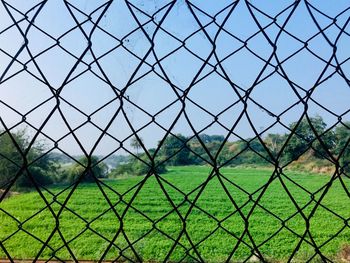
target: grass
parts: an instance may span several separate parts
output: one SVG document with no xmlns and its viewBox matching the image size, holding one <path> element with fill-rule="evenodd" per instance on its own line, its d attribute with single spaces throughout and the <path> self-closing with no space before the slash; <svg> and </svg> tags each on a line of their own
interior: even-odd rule
<svg viewBox="0 0 350 263">
<path fill-rule="evenodd" d="M 56 221 L 38 193 L 33 192 L 11 197 L 0 204 L 0 240 L 12 257 L 19 259 L 35 258 L 45 241 L 53 234 L 48 243 L 52 249 L 46 248 L 40 253 L 40 258 L 47 259 L 53 255 L 52 250 L 57 250 L 54 255 L 61 259 L 73 259 L 63 242 L 69 242 L 70 249 L 78 259 L 88 259 L 95 260 L 101 258 L 118 231 L 122 226 L 123 231 L 114 241 L 115 246 L 110 247 L 104 258 L 114 260 L 120 256 L 118 247 L 123 250 L 120 260 L 137 259 L 127 242 L 133 242 L 140 261 L 162 261 L 173 247 L 169 260 L 190 262 L 199 259 L 211 262 L 226 261 L 230 253 L 237 243 L 237 237 L 244 236 L 231 261 L 244 261 L 250 256 L 253 247 L 252 242 L 245 230 L 245 219 L 249 216 L 249 233 L 254 242 L 266 259 L 273 261 L 286 261 L 293 251 L 307 228 L 305 221 L 296 208 L 296 204 L 301 208 L 305 217 L 310 215 L 323 191 L 311 195 L 287 179 L 291 178 L 312 194 L 329 182 L 329 176 L 288 171 L 286 175 L 275 179 L 266 189 L 259 202 L 259 206 L 254 206 L 254 202 L 262 192 L 261 188 L 271 177 L 272 171 L 267 169 L 227 168 L 220 170 L 221 176 L 214 175 L 197 199 L 203 185 L 211 171 L 209 167 L 192 166 L 169 168 L 169 172 L 159 178 L 131 177 L 104 181 L 102 187 L 104 193 L 114 205 L 114 212 L 96 184 L 80 184 L 67 203 L 67 208 L 63 209 L 59 216 L 59 231 L 53 232 Z M 323 207 L 319 207 L 310 220 L 309 231 L 295 256 L 296 260 L 305 261 L 311 258 L 315 253 L 313 242 L 319 246 L 321 252 L 332 260 L 336 260 L 341 247 L 350 243 L 350 228 L 346 226 L 343 219 L 350 219 L 350 200 L 342 185 L 341 180 L 350 191 L 350 182 L 346 178 L 336 179 L 322 201 Z M 49 190 L 58 195 L 56 199 L 47 191 L 43 192 L 53 212 L 57 214 L 72 188 L 60 193 L 62 188 L 54 187 Z M 141 183 L 144 183 L 130 207 L 126 205 L 133 197 Z M 283 188 L 282 181 L 295 200 L 295 205 Z M 180 217 L 186 218 L 186 232 L 183 232 L 184 226 Z M 196 245 L 197 252 L 190 248 L 190 242 Z M 6 258 L 5 253 L 0 249 L 0 258 Z M 121 225 L 115 213 L 123 217 Z M 181 245 L 173 246 L 177 238 Z M 225 191 L 228 191 L 235 205 L 231 201 Z M 178 207 L 178 213 L 173 210 L 174 205 Z M 235 206 L 242 207 L 239 214 Z M 4 211 L 12 215 L 15 219 L 7 215 Z M 244 192 L 255 193 L 250 196 Z M 195 201 L 195 206 L 190 206 Z"/>
</svg>

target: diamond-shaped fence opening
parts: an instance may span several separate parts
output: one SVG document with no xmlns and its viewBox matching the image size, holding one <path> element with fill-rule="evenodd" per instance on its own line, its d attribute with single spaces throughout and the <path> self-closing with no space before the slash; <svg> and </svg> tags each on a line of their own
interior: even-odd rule
<svg viewBox="0 0 350 263">
<path fill-rule="evenodd" d="M 0 262 L 78 262 L 82 261 L 121 262 L 350 262 L 350 121 L 349 86 L 350 4 L 344 0 L 334 3 L 323 1 L 196 1 L 124 0 L 78 1 L 2 0 L 0 6 Z"/>
</svg>

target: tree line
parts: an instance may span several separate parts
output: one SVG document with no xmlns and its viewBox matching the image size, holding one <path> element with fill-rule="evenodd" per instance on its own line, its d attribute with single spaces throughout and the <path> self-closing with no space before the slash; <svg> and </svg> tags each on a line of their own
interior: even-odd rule
<svg viewBox="0 0 350 263">
<path fill-rule="evenodd" d="M 102 162 L 94 155 L 90 158 L 82 157 L 73 164 L 69 165 L 62 165 L 62 159 L 65 156 L 54 153 L 46 153 L 46 147 L 45 143 L 40 143 L 32 144 L 24 130 L 16 132 L 0 132 L 0 189 L 6 189 L 10 186 L 12 190 L 23 190 L 33 188 L 37 185 L 42 186 L 53 184 L 67 184 L 79 181 L 87 182 L 91 182 L 98 178 L 106 178 L 108 174 L 107 165 Z"/>
<path fill-rule="evenodd" d="M 189 165 L 198 165 L 213 164 L 237 166 L 238 165 L 265 165 L 272 163 L 288 164 L 302 158 L 308 162 L 313 162 L 321 166 L 326 164 L 322 160 L 333 158 L 340 156 L 339 161 L 346 171 L 350 170 L 349 164 L 350 160 L 350 148 L 349 144 L 350 136 L 350 122 L 345 122 L 331 128 L 327 128 L 327 125 L 321 116 L 303 118 L 298 122 L 294 122 L 289 125 L 290 132 L 285 134 L 275 133 L 271 133 L 259 138 L 251 138 L 243 139 L 231 142 L 226 140 L 225 136 L 219 135 L 200 134 L 197 136 L 187 137 L 181 134 L 169 135 L 165 140 L 158 143 L 158 149 L 149 149 L 147 153 L 151 156 L 156 152 L 155 158 L 156 168 L 161 172 L 166 171 L 166 166 Z M 150 157 L 145 153 L 138 153 L 142 147 L 142 139 L 135 137 L 131 144 L 137 152 L 136 156 L 130 156 L 128 161 L 112 170 L 111 175 L 116 176 L 124 173 L 129 174 L 144 174 L 152 167 L 149 163 Z"/>
<path fill-rule="evenodd" d="M 136 152 L 127 156 L 118 156 L 116 166 L 111 170 L 97 156 L 81 157 L 73 164 L 63 164 L 61 156 L 54 153 L 45 154 L 45 143 L 31 144 L 25 131 L 0 133 L 0 189 L 4 189 L 13 184 L 13 189 L 30 188 L 35 186 L 34 181 L 40 185 L 63 184 L 78 182 L 91 182 L 99 178 L 113 178 L 127 174 L 134 175 L 143 175 L 149 173 L 165 173 L 167 166 L 188 165 L 202 165 L 216 163 L 220 165 L 264 165 L 277 161 L 287 163 L 298 160 L 302 156 L 310 161 L 320 160 L 340 156 L 339 161 L 346 171 L 349 171 L 350 151 L 349 143 L 350 137 L 350 122 L 343 123 L 328 129 L 326 124 L 320 116 L 306 118 L 288 125 L 292 135 L 287 134 L 271 133 L 261 138 L 251 138 L 234 141 L 227 141 L 225 137 L 221 135 L 200 134 L 196 136 L 188 137 L 181 134 L 171 135 L 158 143 L 158 148 L 149 149 L 145 152 L 142 138 L 138 137 L 132 138 L 130 145 Z"/>
</svg>

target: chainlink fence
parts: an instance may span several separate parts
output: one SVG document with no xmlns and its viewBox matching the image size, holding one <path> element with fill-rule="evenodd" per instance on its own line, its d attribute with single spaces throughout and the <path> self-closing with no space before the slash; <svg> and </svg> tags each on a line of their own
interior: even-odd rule
<svg viewBox="0 0 350 263">
<path fill-rule="evenodd" d="M 66 1 L 2 0 L 0 8 L 0 106 L 1 138 L 0 257 L 9 262 L 20 260 L 61 262 L 87 260 L 104 261 L 237 262 L 296 261 L 335 262 L 349 259 L 350 229 L 348 164 L 350 135 L 349 130 L 349 12 L 350 4 L 346 1 L 208 1 L 123 1 Z M 118 164 L 121 168 L 132 158 L 135 166 L 146 166 L 142 176 L 123 175 L 114 169 L 114 178 L 102 178 L 96 174 L 104 169 L 112 172 L 115 166 L 101 167 L 116 154 L 126 159 Z M 46 184 L 45 169 L 53 171 L 50 176 L 58 178 L 66 170 L 76 169 L 78 176 L 68 183 Z M 197 161 L 197 166 L 176 166 L 175 160 L 187 164 L 189 156 Z M 202 134 L 219 135 L 220 139 L 214 146 Z M 31 186 L 22 191 L 15 187 L 20 180 Z M 50 161 L 54 156 L 68 161 L 60 165 Z M 317 166 L 311 166 L 305 161 L 312 154 Z M 265 164 L 261 168 L 248 158 L 258 159 Z M 336 137 L 343 143 L 334 147 L 331 137 Z M 176 142 L 171 149 L 164 150 L 169 143 L 169 138 Z M 299 148 L 290 154 L 290 147 L 297 144 Z"/>
</svg>

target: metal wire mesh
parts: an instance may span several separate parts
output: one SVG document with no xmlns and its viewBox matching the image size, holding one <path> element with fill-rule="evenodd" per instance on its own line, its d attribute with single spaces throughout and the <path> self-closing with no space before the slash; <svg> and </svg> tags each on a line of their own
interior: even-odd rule
<svg viewBox="0 0 350 263">
<path fill-rule="evenodd" d="M 285 230 L 297 240 L 290 247 L 286 260 L 293 260 L 304 243 L 314 251 L 304 261 L 318 260 L 331 263 L 333 259 L 322 250 L 340 236 L 349 234 L 349 214 L 336 211 L 322 201 L 336 184 L 340 183 L 345 199 L 350 200 L 347 169 L 348 163 L 340 161 L 349 144 L 348 138 L 337 155 L 332 152 L 326 141 L 328 134 L 338 125 L 348 128 L 349 103 L 343 103 L 344 109 L 337 108 L 337 99 L 345 99 L 349 88 L 347 42 L 349 35 L 349 4 L 345 2 L 336 7 L 327 7 L 326 3 L 304 0 L 270 4 L 253 1 L 223 1 L 219 3 L 207 3 L 199 1 L 42 1 L 2 1 L 0 32 L 0 93 L 2 137 L 9 136 L 13 145 L 20 154 L 20 160 L 15 160 L 1 152 L 1 156 L 17 168 L 17 172 L 1 186 L 1 200 L 4 204 L 14 184 L 25 174 L 35 189 L 36 198 L 45 205 L 25 218 L 20 218 L 1 205 L 1 213 L 18 226 L 16 231 L 6 233 L 10 226 L 2 223 L 0 246 L 5 258 L 12 262 L 21 258 L 20 247 L 32 245 L 24 240 L 16 252 L 7 247 L 8 240 L 23 233 L 39 244 L 31 261 L 78 261 L 76 252 L 80 245 L 75 243 L 88 232 L 99 237 L 105 244 L 96 257 L 83 259 L 139 262 L 144 260 L 139 245 L 153 231 L 171 242 L 165 251 L 157 251 L 154 260 L 165 261 L 203 262 L 211 259 L 203 256 L 201 247 L 220 230 L 230 237 L 221 242 L 231 242 L 231 249 L 221 261 L 266 261 L 270 260 L 261 249 L 265 244 L 270 250 L 279 245 L 273 243 L 274 238 Z M 147 174 L 130 188 L 119 190 L 94 175 L 93 168 L 97 166 L 92 157 L 99 148 L 109 148 L 98 163 L 119 152 L 126 152 L 147 166 Z M 62 188 L 48 187 L 33 178 L 30 166 L 57 151 L 84 167 L 81 174 L 73 183 Z M 209 169 L 204 181 L 185 190 L 157 172 L 158 168 L 172 159 L 184 149 L 200 159 Z M 265 181 L 253 190 L 247 189 L 225 175 L 224 168 L 249 150 L 265 161 L 272 171 Z M 333 168 L 324 184 L 311 191 L 285 172 L 294 161 L 311 150 L 317 153 Z M 83 211 L 76 211 L 69 206 L 72 195 L 85 195 L 81 183 L 86 174 L 90 174 L 100 197 L 107 205 L 106 209 L 87 219 Z M 157 194 L 163 195 L 169 206 L 168 212 L 154 219 L 135 201 L 143 190 L 154 191 L 147 186 L 149 180 L 156 180 Z M 217 217 L 210 209 L 199 204 L 205 191 L 213 180 L 218 180 L 220 195 L 224 194 L 231 204 L 231 209 L 224 218 Z M 280 183 L 282 192 L 287 194 L 295 210 L 288 215 L 278 215 L 263 200 L 265 194 L 276 181 Z M 320 209 L 326 210 L 339 226 L 337 231 L 324 238 L 322 242 L 316 241 L 309 224 Z M 278 227 L 261 242 L 255 238 L 252 216 L 258 208 L 277 222 Z M 195 239 L 187 224 L 195 212 L 201 213 L 210 219 L 214 227 L 208 224 L 207 231 L 201 238 Z M 123 227 L 130 211 L 137 214 L 147 226 L 139 236 L 134 237 Z M 225 137 L 213 153 L 200 135 L 217 126 Z M 39 216 L 52 218 L 53 224 L 44 237 L 25 226 Z M 277 127 L 286 131 L 287 136 L 281 147 L 274 151 L 263 137 Z M 83 224 L 82 230 L 68 237 L 61 228 L 65 212 Z M 181 144 L 167 159 L 159 161 L 158 156 L 165 141 L 170 137 L 176 137 Z M 244 142 L 246 146 L 225 159 L 219 159 L 224 147 L 233 137 Z M 104 219 L 110 212 L 115 221 L 115 230 L 107 236 L 92 224 Z M 286 160 L 283 155 L 294 137 L 302 140 L 305 146 L 297 156 Z M 330 124 L 321 134 L 312 121 L 311 112 L 315 109 L 328 117 Z M 29 155 L 36 142 L 42 138 L 49 142 L 50 147 L 33 161 Z M 30 139 L 23 150 L 12 133 L 23 127 L 31 131 Z M 175 236 L 159 225 L 171 215 L 176 217 L 179 231 Z M 160 134 L 157 146 L 151 152 L 141 138 L 156 131 Z M 308 122 L 313 133 L 312 138 L 304 138 L 297 130 L 304 119 Z M 327 104 L 319 97 L 329 93 L 317 93 L 325 87 L 335 94 L 335 99 Z M 240 218 L 242 226 L 236 226 L 241 230 L 225 228 L 225 223 L 235 216 Z M 305 227 L 301 233 L 287 223 L 300 216 Z M 128 145 L 133 137 L 140 143 L 139 150 L 146 154 L 143 158 Z M 289 183 L 309 199 L 305 204 L 299 203 Z M 77 152 L 86 157 L 86 163 L 81 163 L 68 148 L 74 144 Z M 211 87 L 213 99 L 196 100 L 200 95 L 207 92 L 205 85 Z M 186 125 L 189 136 L 181 137 L 177 131 L 178 125 Z M 234 191 L 240 192 L 247 200 L 242 204 L 237 202 Z M 195 140 L 205 153 L 200 155 L 190 144 Z M 341 82 L 345 93 L 336 93 L 332 86 Z M 90 81 L 101 97 L 84 88 Z M 61 246 L 55 247 L 50 244 L 55 237 L 61 239 Z M 249 128 L 250 136 L 246 136 L 239 128 L 243 125 Z M 171 257 L 179 247 L 183 253 L 175 260 Z M 225 90 L 228 100 L 219 97 L 223 85 Z M 70 258 L 62 258 L 59 253 L 65 249 Z M 241 245 L 248 250 L 237 258 Z M 273 101 L 280 101 L 283 106 L 279 111 Z M 264 149 L 259 151 L 253 146 L 257 142 Z M 175 191 L 181 197 L 178 201 L 171 194 Z M 294 117 L 295 126 L 289 125 Z M 116 241 L 123 238 L 122 246 Z"/>
</svg>

